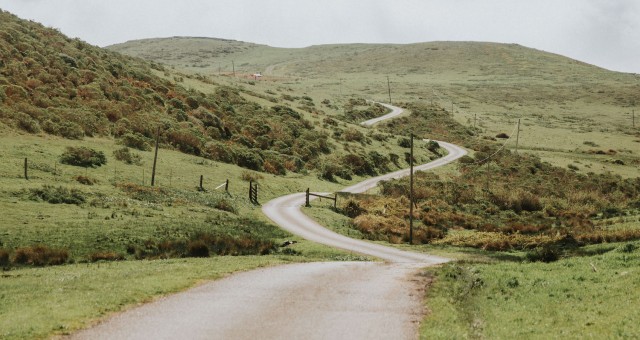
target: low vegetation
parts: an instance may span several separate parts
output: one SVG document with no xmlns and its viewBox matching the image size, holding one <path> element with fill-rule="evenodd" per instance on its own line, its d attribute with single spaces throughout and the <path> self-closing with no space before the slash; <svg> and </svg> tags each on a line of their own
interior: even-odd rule
<svg viewBox="0 0 640 340">
<path fill-rule="evenodd" d="M 503 254 L 513 260 L 490 263 L 462 262 L 448 264 L 440 269 L 431 269 L 426 274 L 432 282 L 427 295 L 427 304 L 430 312 L 421 327 L 421 339 L 475 338 L 555 338 L 559 337 L 580 338 L 634 338 L 640 336 L 640 329 L 637 324 L 629 321 L 640 316 L 632 306 L 640 301 L 638 295 L 623 293 L 638 280 L 634 270 L 640 263 L 640 255 L 637 242 L 585 247 L 579 256 L 563 259 L 553 263 L 533 263 L 516 254 Z"/>
</svg>

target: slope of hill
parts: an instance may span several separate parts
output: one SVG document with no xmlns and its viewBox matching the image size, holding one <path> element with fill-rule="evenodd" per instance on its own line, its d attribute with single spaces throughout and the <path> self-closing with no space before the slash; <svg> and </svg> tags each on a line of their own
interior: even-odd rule
<svg viewBox="0 0 640 340">
<path fill-rule="evenodd" d="M 278 174 L 323 168 L 324 163 L 319 159 L 337 151 L 341 154 L 357 152 L 367 157 L 361 146 L 354 145 L 350 152 L 342 152 L 342 146 L 335 146 L 336 142 L 361 144 L 366 138 L 361 132 L 355 131 L 357 139 L 347 140 L 322 127 L 319 119 L 292 107 L 293 96 L 289 96 L 291 102 L 282 102 L 272 96 L 256 94 L 248 90 L 189 80 L 205 87 L 206 93 L 177 85 L 173 80 L 183 81 L 184 77 L 171 73 L 162 66 L 95 47 L 78 40 L 73 40 L 39 24 L 22 20 L 6 12 L 0 12 L 0 31 L 0 122 L 10 127 L 32 133 L 46 133 L 79 140 L 85 136 L 113 136 L 128 146 L 146 150 L 152 145 L 158 131 L 163 145 L 191 154 L 256 170 Z M 243 51 L 248 47 L 232 42 L 211 40 L 221 46 L 213 55 Z M 303 107 L 310 111 L 315 104 L 302 98 Z"/>
<path fill-rule="evenodd" d="M 200 74 L 222 82 L 235 83 L 229 78 L 234 64 L 237 78 L 262 70 L 266 85 L 256 84 L 256 88 L 285 88 L 304 93 L 317 100 L 329 99 L 337 110 L 325 110 L 330 114 L 340 114 L 343 106 L 352 95 L 396 102 L 423 101 L 437 103 L 452 113 L 457 121 L 468 126 L 478 126 L 488 138 L 512 131 L 518 118 L 522 120 L 519 148 L 532 152 L 557 165 L 575 167 L 584 172 L 613 172 L 628 177 L 635 176 L 640 159 L 635 152 L 640 135 L 633 125 L 636 107 L 640 100 L 640 76 L 610 71 L 558 55 L 513 44 L 473 42 L 435 42 L 401 45 L 358 44 L 313 46 L 299 49 L 285 49 L 245 43 L 182 37 L 167 39 L 152 39 L 152 44 L 145 41 L 132 41 L 109 48 L 161 62 L 188 73 Z M 209 49 L 223 50 L 225 44 L 236 47 L 228 53 L 219 53 L 214 57 L 203 52 Z"/>
</svg>

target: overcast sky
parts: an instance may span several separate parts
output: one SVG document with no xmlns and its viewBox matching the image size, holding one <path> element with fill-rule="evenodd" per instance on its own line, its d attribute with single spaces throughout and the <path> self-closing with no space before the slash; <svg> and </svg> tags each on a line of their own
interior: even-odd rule
<svg viewBox="0 0 640 340">
<path fill-rule="evenodd" d="M 232 39 L 281 47 L 302 47 L 319 44 L 340 43 L 406 43 L 436 41 L 484 41 L 514 43 L 560 54 L 616 71 L 640 73 L 640 0 L 188 0 L 0 0 L 0 8 L 57 29 L 66 34 L 99 46 L 104 46 L 134 39 L 177 36 L 199 36 Z"/>
</svg>

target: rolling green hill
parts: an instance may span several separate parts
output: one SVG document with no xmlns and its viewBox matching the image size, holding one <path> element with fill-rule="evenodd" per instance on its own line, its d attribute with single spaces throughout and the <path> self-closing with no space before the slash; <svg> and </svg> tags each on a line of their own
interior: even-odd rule
<svg viewBox="0 0 640 340">
<path fill-rule="evenodd" d="M 299 49 L 281 48 L 217 39 L 174 37 L 175 38 L 133 41 L 108 47 L 109 49 L 163 63 L 183 72 L 202 75 L 223 83 L 245 83 L 254 72 L 262 71 L 264 78 L 253 86 L 263 91 L 288 89 L 304 93 L 317 101 L 329 99 L 336 109 L 325 108 L 327 114 L 341 114 L 341 109 L 351 96 L 388 101 L 387 75 L 390 81 L 392 102 L 424 101 L 438 104 L 452 113 L 457 121 L 468 126 L 477 124 L 488 137 L 513 131 L 518 118 L 522 119 L 519 147 L 534 153 L 557 165 L 578 167 L 581 172 L 612 172 L 627 177 L 635 177 L 640 162 L 636 151 L 640 135 L 633 125 L 633 115 L 640 100 L 640 76 L 610 71 L 558 55 L 513 44 L 470 42 L 435 42 L 401 45 L 358 44 L 313 46 Z M 235 64 L 236 77 L 230 77 Z"/>
</svg>

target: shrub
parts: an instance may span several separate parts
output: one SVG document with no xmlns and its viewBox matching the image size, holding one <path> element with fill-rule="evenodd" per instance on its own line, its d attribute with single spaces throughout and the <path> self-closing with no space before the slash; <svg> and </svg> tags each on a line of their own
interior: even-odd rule
<svg viewBox="0 0 640 340">
<path fill-rule="evenodd" d="M 102 165 L 106 164 L 106 156 L 102 151 L 98 151 L 84 147 L 67 147 L 65 152 L 60 156 L 61 163 L 75 166 L 88 167 L 98 167 Z"/>
<path fill-rule="evenodd" d="M 261 174 L 253 172 L 247 171 L 243 171 L 241 174 L 241 179 L 245 181 L 250 182 L 248 181 L 256 182 L 259 180 L 264 178 Z"/>
<path fill-rule="evenodd" d="M 357 130 L 353 128 L 348 128 L 350 129 L 345 130 L 342 136 L 347 142 L 351 142 L 355 141 L 363 143 L 365 141 L 365 137 L 364 134 Z"/>
<path fill-rule="evenodd" d="M 210 253 L 209 248 L 203 240 L 193 240 L 195 241 L 190 241 L 187 246 L 187 256 L 192 257 L 209 257 Z"/>
<path fill-rule="evenodd" d="M 560 257 L 561 253 L 560 249 L 557 247 L 549 245 L 538 247 L 531 251 L 527 252 L 526 257 L 530 262 L 543 262 L 548 263 L 557 261 Z"/>
<path fill-rule="evenodd" d="M 78 175 L 73 178 L 78 182 L 84 185 L 93 185 L 98 182 L 96 181 L 98 180 L 88 177 L 89 176 Z"/>
<path fill-rule="evenodd" d="M 104 261 L 120 261 L 125 259 L 123 255 L 113 252 L 95 252 L 89 255 L 89 261 L 91 262 Z"/>
<path fill-rule="evenodd" d="M 36 200 L 40 200 L 45 201 L 52 204 L 74 204 L 79 205 L 85 202 L 85 198 L 84 194 L 80 191 L 76 189 L 70 189 L 62 187 L 54 187 L 49 185 L 45 185 L 41 188 L 30 189 L 30 199 Z"/>
<path fill-rule="evenodd" d="M 247 149 L 237 152 L 237 165 L 243 167 L 253 170 L 260 171 L 264 163 L 264 161 L 261 156 L 257 153 Z"/>
<path fill-rule="evenodd" d="M 405 148 L 409 148 L 411 147 L 411 143 L 410 139 L 406 138 L 402 138 L 398 139 L 398 145 L 401 147 Z"/>
<path fill-rule="evenodd" d="M 496 135 L 495 138 L 507 139 L 510 138 L 508 134 L 504 133 L 500 133 Z"/>
<path fill-rule="evenodd" d="M 67 250 L 61 249 L 53 249 L 43 245 L 37 245 L 31 247 L 19 248 L 15 251 L 13 263 L 17 264 L 38 266 L 53 265 L 60 265 L 66 263 L 69 258 L 69 254 Z"/>
<path fill-rule="evenodd" d="M 64 121 L 51 129 L 55 129 L 56 134 L 69 139 L 81 139 L 84 135 L 84 131 L 81 126 L 76 123 L 68 121 Z"/>
<path fill-rule="evenodd" d="M 234 206 L 228 201 L 224 199 L 222 199 L 218 201 L 212 206 L 216 209 L 233 213 L 235 213 L 237 212 Z"/>
<path fill-rule="evenodd" d="M 343 213 L 347 216 L 351 218 L 354 218 L 364 213 L 366 213 L 366 209 L 362 208 L 358 201 L 351 199 L 349 199 L 342 209 Z"/>
<path fill-rule="evenodd" d="M 0 249 L 0 267 L 5 267 L 9 265 L 9 252 L 7 251 L 8 250 Z"/>
<path fill-rule="evenodd" d="M 138 133 L 128 133 L 123 136 L 121 140 L 122 144 L 128 147 L 136 149 L 143 151 L 147 151 L 151 150 L 151 139 L 148 138 Z"/>
<path fill-rule="evenodd" d="M 140 155 L 136 153 L 132 153 L 128 147 L 125 147 L 114 151 L 113 154 L 116 159 L 117 160 L 125 162 L 127 164 L 132 164 L 141 165 L 142 163 L 141 157 Z"/>
</svg>

